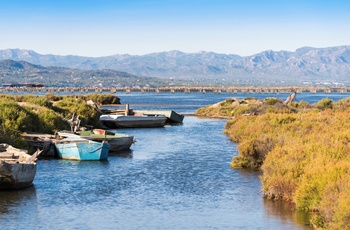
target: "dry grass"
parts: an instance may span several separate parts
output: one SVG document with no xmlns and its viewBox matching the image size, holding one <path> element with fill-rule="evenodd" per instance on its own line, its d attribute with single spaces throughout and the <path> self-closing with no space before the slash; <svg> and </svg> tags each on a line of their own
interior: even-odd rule
<svg viewBox="0 0 350 230">
<path fill-rule="evenodd" d="M 329 229 L 350 229 L 350 99 L 345 99 L 338 102 L 334 102 L 328 99 L 324 99 L 312 106 L 305 103 L 293 103 L 290 108 L 282 105 L 277 101 L 270 100 L 255 107 L 255 116 L 240 116 L 236 115 L 227 123 L 225 133 L 229 135 L 232 141 L 238 142 L 239 155 L 233 159 L 231 167 L 246 167 L 259 168 L 262 172 L 261 179 L 263 186 L 262 190 L 265 196 L 274 199 L 282 199 L 294 202 L 299 209 L 307 210 L 312 213 L 312 222 L 315 227 Z M 220 107 L 217 107 L 215 113 L 220 114 Z M 235 106 L 231 111 L 237 110 L 239 106 Z"/>
</svg>

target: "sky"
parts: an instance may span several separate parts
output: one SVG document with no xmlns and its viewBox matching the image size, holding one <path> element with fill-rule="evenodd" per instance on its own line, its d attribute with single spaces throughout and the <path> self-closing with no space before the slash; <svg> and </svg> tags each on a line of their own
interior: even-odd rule
<svg viewBox="0 0 350 230">
<path fill-rule="evenodd" d="M 0 50 L 16 48 L 21 49 L 33 50 L 41 54 L 73 55 L 97 57 L 121 54 L 142 55 L 157 52 L 177 50 L 188 53 L 195 53 L 203 51 L 244 56 L 248 56 L 268 50 L 278 51 L 283 50 L 292 51 L 305 46 L 323 48 L 335 46 L 350 45 L 350 1 L 345 0 L 197 0 L 47 0 L 0 0 Z"/>
</svg>

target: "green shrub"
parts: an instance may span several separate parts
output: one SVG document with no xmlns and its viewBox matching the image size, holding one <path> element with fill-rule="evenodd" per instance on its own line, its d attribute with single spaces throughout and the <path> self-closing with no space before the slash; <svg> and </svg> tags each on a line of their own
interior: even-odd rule
<svg viewBox="0 0 350 230">
<path fill-rule="evenodd" d="M 85 100 L 70 96 L 64 97 L 56 97 L 52 95 L 43 96 L 23 95 L 19 96 L 5 95 L 0 95 L 1 99 L 0 104 L 0 141 L 7 143 L 16 147 L 31 148 L 28 144 L 20 135 L 21 132 L 29 132 L 48 133 L 52 134 L 57 131 L 69 129 L 70 126 L 67 120 L 71 118 L 73 114 L 78 115 L 81 120 L 81 126 L 88 124 L 100 128 L 99 117 L 102 113 L 87 104 Z M 55 102 L 55 105 L 52 104 L 52 100 L 60 100 Z"/>
<path fill-rule="evenodd" d="M 30 103 L 41 106 L 49 108 L 52 108 L 52 103 L 48 98 L 44 97 L 37 97 L 33 98 L 29 100 L 28 99 L 28 103 Z"/>
<path fill-rule="evenodd" d="M 321 110 L 328 109 L 332 109 L 333 107 L 333 101 L 330 99 L 327 98 L 323 99 L 318 102 L 317 101 L 317 105 L 316 103 L 318 109 L 323 109 Z"/>
<path fill-rule="evenodd" d="M 0 104 L 0 143 L 7 143 L 14 146 L 19 147 L 28 147 L 27 143 L 24 140 L 20 135 L 20 132 L 28 128 L 32 125 L 32 120 L 28 113 L 14 101 L 1 101 Z"/>
<path fill-rule="evenodd" d="M 257 98 L 249 97 L 243 99 L 246 101 L 255 100 L 259 100 Z"/>
<path fill-rule="evenodd" d="M 50 94 L 46 94 L 45 97 L 46 98 L 50 101 L 53 102 L 58 101 L 63 99 L 63 96 L 56 95 Z"/>
<path fill-rule="evenodd" d="M 101 105 L 106 104 L 120 104 L 120 99 L 116 96 L 112 94 L 88 94 L 90 95 L 86 95 L 85 100 L 92 100 L 92 101 Z"/>
<path fill-rule="evenodd" d="M 247 105 L 245 106 L 238 106 L 232 109 L 232 115 L 241 115 L 249 113 L 250 110 L 251 112 L 251 107 Z"/>
<path fill-rule="evenodd" d="M 265 104 L 270 105 L 274 105 L 279 102 L 281 101 L 276 98 L 266 98 L 264 101 Z"/>
<path fill-rule="evenodd" d="M 333 108 L 337 111 L 344 111 L 348 109 L 349 107 L 350 109 L 350 98 L 344 98 L 346 99 L 342 99 L 334 103 L 333 104 Z"/>
<path fill-rule="evenodd" d="M 99 118 L 101 114 L 101 112 L 88 105 L 85 100 L 71 97 L 65 97 L 61 100 L 55 103 L 55 105 L 53 109 L 57 112 L 61 113 L 64 118 L 68 120 L 72 118 L 73 115 L 78 116 L 81 121 L 81 126 L 90 125 L 97 127 L 98 127 Z"/>
</svg>

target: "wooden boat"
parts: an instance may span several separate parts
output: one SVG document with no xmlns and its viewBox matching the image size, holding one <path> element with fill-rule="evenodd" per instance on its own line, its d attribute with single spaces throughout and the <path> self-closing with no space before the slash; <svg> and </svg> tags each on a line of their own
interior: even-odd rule
<svg viewBox="0 0 350 230">
<path fill-rule="evenodd" d="M 118 114 L 127 116 L 128 115 L 163 115 L 167 117 L 167 119 L 166 123 L 182 123 L 184 118 L 184 115 L 176 112 L 172 110 L 139 110 L 129 109 L 129 104 L 125 104 L 126 108 L 124 109 L 112 109 L 109 107 L 115 107 L 116 105 L 112 106 L 107 106 L 110 108 L 100 109 L 103 114 Z M 117 105 L 117 106 L 121 106 L 119 105 Z"/>
<path fill-rule="evenodd" d="M 110 147 L 109 151 L 112 152 L 129 149 L 131 145 L 135 142 L 134 137 L 134 136 L 123 134 L 107 132 L 106 130 L 99 129 L 95 129 L 91 131 L 81 131 L 75 134 L 71 132 L 64 131 L 58 132 L 58 135 L 64 137 L 75 136 L 75 138 L 78 134 L 78 137 L 82 138 L 99 142 L 103 142 L 103 141 L 107 142 L 110 146 Z"/>
<path fill-rule="evenodd" d="M 106 115 L 102 115 L 100 116 L 100 120 L 103 124 L 109 128 L 145 128 L 158 127 L 162 127 L 165 125 L 167 118 L 163 115 L 150 114 L 146 115 L 123 115 L 113 114 L 110 114 Z"/>
<path fill-rule="evenodd" d="M 0 146 L 0 189 L 19 189 L 31 186 L 36 174 L 36 162 L 38 155 L 42 152 L 38 150 L 32 156 L 26 153 L 28 152 L 25 150 L 15 148 L 7 144 L 2 143 Z"/>
<path fill-rule="evenodd" d="M 108 143 L 100 142 L 84 139 L 80 137 L 71 136 L 60 140 L 56 140 L 55 145 L 59 158 L 70 160 L 88 161 L 93 160 L 105 160 L 107 159 L 110 146 Z"/>
<path fill-rule="evenodd" d="M 167 117 L 167 119 L 166 123 L 182 123 L 184 118 L 184 115 L 178 113 L 172 110 L 133 110 L 134 113 L 139 114 L 152 114 L 163 115 Z"/>
</svg>

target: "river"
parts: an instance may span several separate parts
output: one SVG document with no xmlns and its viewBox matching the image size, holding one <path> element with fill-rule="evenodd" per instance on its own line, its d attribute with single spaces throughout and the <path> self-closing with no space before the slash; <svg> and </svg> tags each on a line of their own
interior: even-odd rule
<svg viewBox="0 0 350 230">
<path fill-rule="evenodd" d="M 37 174 L 32 187 L 17 191 L 0 191 L 0 229 L 7 229 L 147 229 L 310 229 L 306 213 L 295 211 L 291 203 L 275 202 L 262 198 L 260 191 L 261 185 L 258 172 L 230 168 L 230 163 L 233 156 L 237 155 L 236 144 L 229 141 L 227 136 L 222 133 L 226 122 L 222 119 L 206 119 L 188 115 L 182 124 L 149 129 L 122 129 L 117 132 L 134 135 L 137 142 L 131 146 L 131 150 L 112 155 L 104 162 L 81 162 L 51 159 L 38 161 Z M 255 97 L 259 98 L 274 97 L 285 99 L 289 94 L 237 94 L 163 93 L 159 94 L 153 93 L 117 93 L 123 103 L 128 103 L 133 109 L 171 109 L 183 114 L 192 114 L 200 107 L 216 103 L 229 97 Z M 295 99 L 313 103 L 326 97 L 336 100 L 350 96 L 346 94 L 315 94 L 301 93 Z"/>
</svg>

